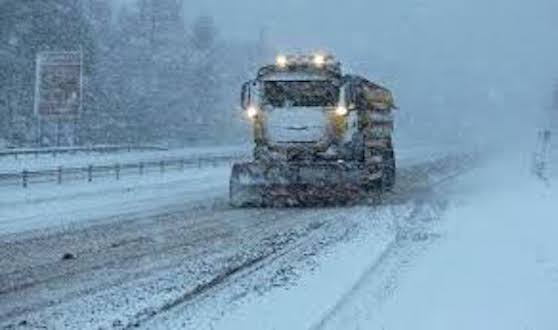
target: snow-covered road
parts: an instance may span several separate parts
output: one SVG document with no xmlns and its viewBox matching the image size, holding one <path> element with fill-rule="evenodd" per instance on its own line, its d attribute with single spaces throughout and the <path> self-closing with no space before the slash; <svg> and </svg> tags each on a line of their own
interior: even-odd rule
<svg viewBox="0 0 558 330">
<path fill-rule="evenodd" d="M 170 171 L 166 173 L 143 176 L 135 175 L 125 177 L 118 181 L 110 177 L 100 178 L 91 183 L 76 181 L 60 185 L 50 183 L 33 185 L 26 189 L 18 187 L 0 187 L 0 233 L 12 234 L 36 230 L 50 229 L 54 227 L 71 227 L 118 221 L 114 218 L 147 217 L 164 212 L 170 213 L 190 208 L 211 207 L 216 203 L 225 204 L 228 187 L 229 166 L 222 164 L 217 167 L 212 167 L 201 169 L 188 169 L 184 171 Z"/>
<path fill-rule="evenodd" d="M 335 319 L 330 318 L 352 301 L 351 296 L 367 273 L 379 274 L 382 281 L 393 278 L 389 265 L 392 253 L 397 253 L 399 242 L 410 242 L 418 247 L 428 247 L 439 235 L 434 229 L 447 207 L 447 199 L 434 188 L 468 168 L 468 159 L 437 152 L 426 153 L 422 150 L 401 152 L 399 179 L 395 194 L 386 197 L 381 204 L 341 208 L 236 210 L 226 205 L 228 166 L 146 178 L 141 181 L 100 182 L 89 185 L 65 185 L 58 187 L 30 189 L 21 193 L 4 193 L 0 223 L 0 328 L 157 328 L 226 329 L 305 328 L 325 326 Z"/>
<path fill-rule="evenodd" d="M 320 329 L 476 329 L 558 330 L 558 246 L 557 242 L 558 232 L 558 195 L 554 186 L 548 187 L 530 175 L 528 154 L 518 154 L 488 161 L 482 166 L 462 176 L 443 189 L 445 195 L 451 202 L 437 231 L 441 238 L 424 252 L 415 245 L 403 240 L 380 267 L 366 274 L 338 308 L 319 324 Z"/>
</svg>

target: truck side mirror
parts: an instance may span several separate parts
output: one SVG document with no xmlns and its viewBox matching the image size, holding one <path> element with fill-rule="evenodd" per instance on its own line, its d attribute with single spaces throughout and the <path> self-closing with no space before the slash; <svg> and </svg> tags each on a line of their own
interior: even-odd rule
<svg viewBox="0 0 558 330">
<path fill-rule="evenodd" d="M 241 108 L 245 110 L 250 106 L 251 102 L 251 87 L 250 89 L 251 82 L 247 82 L 243 84 L 241 94 Z"/>
<path fill-rule="evenodd" d="M 358 87 L 356 84 L 352 83 L 350 84 L 349 85 L 349 104 L 349 108 L 352 110 L 357 108 L 358 100 Z"/>
</svg>

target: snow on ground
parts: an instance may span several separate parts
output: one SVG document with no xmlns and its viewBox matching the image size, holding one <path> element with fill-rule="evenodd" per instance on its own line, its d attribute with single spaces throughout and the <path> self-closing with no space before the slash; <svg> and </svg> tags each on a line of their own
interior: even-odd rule
<svg viewBox="0 0 558 330">
<path fill-rule="evenodd" d="M 334 227 L 328 230 L 344 237 L 343 232 L 350 228 L 353 233 L 345 239 L 335 239 L 333 245 L 324 244 L 309 258 L 306 249 L 297 249 L 288 252 L 285 264 L 278 270 L 270 263 L 246 279 L 242 277 L 229 281 L 221 291 L 207 293 L 207 298 L 158 314 L 140 326 L 147 329 L 188 328 L 195 329 L 306 329 L 319 327 L 357 285 L 363 276 L 380 268 L 386 261 L 388 254 L 395 250 L 401 240 L 418 241 L 417 246 L 421 247 L 437 237 L 425 227 L 437 221 L 444 210 L 444 203 L 432 201 L 428 191 L 428 181 L 416 181 L 411 177 L 427 169 L 433 184 L 443 176 L 453 176 L 453 166 L 444 170 L 436 160 L 424 154 L 419 169 L 412 169 L 419 161 L 410 157 L 402 168 L 398 189 L 401 193 L 393 200 L 387 200 L 379 205 L 329 209 L 324 217 Z M 256 290 L 266 278 L 293 272 L 299 274 L 292 284 L 273 286 L 268 290 Z M 325 210 L 298 211 L 317 215 Z M 259 279 L 259 284 L 254 284 L 254 278 Z M 307 242 L 316 242 L 315 238 Z"/>
<path fill-rule="evenodd" d="M 419 195 L 409 203 L 374 209 L 364 207 L 333 211 L 340 220 L 362 218 L 357 236 L 322 249 L 309 269 L 297 264 L 297 259 L 291 256 L 287 263 L 298 270 L 305 269 L 292 285 L 282 285 L 260 294 L 248 294 L 234 286 L 243 287 L 242 278 L 226 285 L 227 290 L 210 293 L 201 307 L 188 305 L 158 316 L 141 326 L 147 328 L 179 327 L 189 325 L 197 328 L 226 329 L 526 329 L 555 329 L 558 322 L 554 307 L 558 305 L 558 223 L 554 220 L 558 210 L 556 189 L 536 180 L 530 173 L 530 154 L 488 160 L 480 167 L 437 188 L 433 195 Z M 381 222 L 400 224 L 397 230 L 378 231 Z M 264 274 L 273 273 L 271 266 Z M 409 151 L 409 164 L 413 158 Z"/>
<path fill-rule="evenodd" d="M 198 169 L 187 169 L 183 172 L 179 171 L 169 171 L 164 174 L 157 173 L 143 176 L 136 175 L 124 176 L 118 181 L 111 177 L 99 178 L 92 182 L 75 181 L 61 185 L 49 183 L 31 185 L 26 189 L 19 187 L 0 187 L 0 234 L 12 234 L 18 232 L 64 226 L 76 225 L 78 223 L 97 223 L 105 219 L 116 222 L 119 215 L 140 214 L 147 216 L 150 211 L 160 212 L 164 210 L 171 213 L 173 209 L 184 209 L 186 205 L 200 206 L 208 206 L 218 197 L 222 198 L 228 195 L 227 183 L 231 168 L 227 165 Z"/>
<path fill-rule="evenodd" d="M 429 231 L 430 222 L 439 218 L 446 206 L 439 207 L 428 189 L 428 181 L 414 180 L 414 176 L 440 177 L 452 175 L 454 165 L 440 166 L 448 150 L 409 148 L 399 153 L 401 195 L 384 205 L 329 209 L 259 210 L 233 210 L 226 206 L 229 166 L 152 174 L 125 176 L 119 181 L 106 177 L 90 183 L 38 184 L 27 188 L 0 188 L 0 235 L 6 247 L 15 249 L 29 264 L 22 264 L 9 253 L 5 262 L 15 269 L 5 274 L 5 324 L 45 325 L 75 328 L 94 328 L 105 325 L 117 328 L 136 325 L 147 328 L 283 329 L 327 326 L 330 319 L 350 303 L 369 273 L 383 274 L 380 270 L 402 237 L 408 237 L 420 247 L 436 239 L 436 235 Z M 71 263 L 59 259 L 65 250 L 77 251 L 78 258 Z M 210 206 L 206 213 L 195 214 L 188 211 L 204 205 Z M 56 253 L 52 254 L 41 247 L 53 243 Z M 98 242 L 99 232 L 103 232 L 105 241 Z M 34 312 L 22 313 L 20 309 L 28 307 Z M 53 290 L 45 298 L 43 289 Z M 147 220 L 120 223 L 138 218 Z M 69 228 L 59 233 L 60 226 Z M 55 230 L 52 235 L 45 234 L 51 229 Z"/>
<path fill-rule="evenodd" d="M 385 302 L 377 299 L 378 285 L 373 276 L 365 280 L 358 290 L 331 318 L 323 328 L 330 329 L 342 328 L 347 329 L 519 329 L 555 330 L 558 324 L 556 309 L 558 305 L 558 224 L 558 195 L 555 187 L 548 188 L 529 174 L 529 156 L 517 156 L 491 161 L 488 166 L 474 171 L 460 178 L 446 192 L 454 201 L 446 214 L 444 236 L 428 252 L 412 261 L 412 266 L 399 274 L 397 287 Z"/>
<path fill-rule="evenodd" d="M 233 312 L 220 319 L 211 326 L 215 329 L 310 329 L 334 308 L 337 301 L 341 300 L 348 288 L 352 286 L 366 270 L 374 266 L 393 243 L 395 239 L 395 230 L 391 225 L 394 217 L 408 217 L 411 209 L 408 204 L 396 208 L 384 207 L 374 211 L 368 208 L 359 208 L 347 210 L 351 212 L 353 217 L 358 218 L 362 226 L 356 236 L 347 241 L 340 243 L 322 252 L 316 259 L 317 266 L 310 271 L 306 271 L 297 281 L 295 285 L 276 289 L 262 296 L 251 297 L 245 304 Z"/>
<path fill-rule="evenodd" d="M 193 207 L 209 207 L 218 199 L 224 199 L 228 193 L 228 178 L 231 166 L 222 164 L 217 167 L 209 167 L 207 163 L 203 169 L 187 168 L 183 171 L 172 169 L 163 174 L 156 171 L 143 175 L 124 173 L 118 181 L 112 176 L 96 176 L 91 184 L 83 180 L 65 180 L 61 186 L 52 182 L 31 184 L 25 190 L 20 186 L 9 185 L 3 186 L 0 181 L 0 234 L 11 234 L 32 230 L 71 226 L 88 223 L 92 224 L 104 221 L 118 221 L 118 216 L 136 214 L 146 216 L 154 212 L 182 210 L 189 205 Z M 62 154 L 55 157 L 48 155 L 40 155 L 37 159 L 33 155 L 21 156 L 17 160 L 12 157 L 0 157 L 0 172 L 22 171 L 22 169 L 35 170 L 55 169 L 59 166 L 68 167 L 84 167 L 90 164 L 98 166 L 135 162 L 156 161 L 183 157 L 187 159 L 222 157 L 244 158 L 247 154 L 248 146 L 195 147 L 165 151 L 76 154 Z"/>
</svg>

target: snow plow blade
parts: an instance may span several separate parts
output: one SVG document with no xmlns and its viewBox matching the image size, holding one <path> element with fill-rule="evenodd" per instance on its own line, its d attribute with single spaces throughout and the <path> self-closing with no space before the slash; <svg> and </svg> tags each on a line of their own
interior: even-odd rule
<svg viewBox="0 0 558 330">
<path fill-rule="evenodd" d="M 368 197 L 370 193 L 390 189 L 382 186 L 382 170 L 377 170 L 372 173 L 364 168 L 361 163 L 308 163 L 281 165 L 266 165 L 254 162 L 250 163 L 234 164 L 230 180 L 230 201 L 232 206 L 237 207 L 300 207 L 334 205 L 343 205 L 357 203 Z"/>
</svg>

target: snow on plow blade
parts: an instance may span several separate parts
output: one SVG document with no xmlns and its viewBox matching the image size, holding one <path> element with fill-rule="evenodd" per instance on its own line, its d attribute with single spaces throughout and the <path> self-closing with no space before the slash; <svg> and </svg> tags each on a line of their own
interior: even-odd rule
<svg viewBox="0 0 558 330">
<path fill-rule="evenodd" d="M 267 166 L 259 163 L 250 163 L 234 164 L 230 181 L 230 202 L 233 207 L 268 207 L 330 205 L 346 204 L 360 201 L 367 196 L 369 192 L 375 188 L 381 189 L 382 172 L 378 171 L 374 173 L 364 170 L 361 163 L 306 163 L 282 165 L 271 165 Z"/>
</svg>

